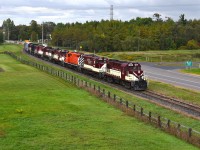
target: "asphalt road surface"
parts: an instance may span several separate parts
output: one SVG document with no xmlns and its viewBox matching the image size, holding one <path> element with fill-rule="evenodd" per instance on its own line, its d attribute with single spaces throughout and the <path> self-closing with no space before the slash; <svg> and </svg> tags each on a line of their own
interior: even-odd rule
<svg viewBox="0 0 200 150">
<path fill-rule="evenodd" d="M 178 69 L 182 69 L 185 67 L 183 66 L 162 66 L 154 64 L 145 63 L 141 63 L 142 67 L 143 70 L 150 80 L 154 80 L 164 82 L 170 84 L 188 89 L 195 90 L 200 92 L 200 76 L 195 75 L 191 75 L 178 72 Z"/>
</svg>

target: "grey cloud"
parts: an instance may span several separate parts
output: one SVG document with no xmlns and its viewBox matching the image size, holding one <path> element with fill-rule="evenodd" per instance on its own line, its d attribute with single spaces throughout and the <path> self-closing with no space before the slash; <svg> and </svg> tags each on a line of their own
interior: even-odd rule
<svg viewBox="0 0 200 150">
<path fill-rule="evenodd" d="M 185 14 L 187 19 L 195 19 L 193 18 L 199 19 L 200 9 L 200 2 L 193 0 L 194 1 L 182 0 L 170 0 L 166 1 L 160 0 L 133 0 L 135 1 L 129 0 L 92 0 L 13 0 L 11 1 L 5 1 L 1 2 L 0 7 L 0 16 L 1 22 L 9 17 L 14 20 L 15 24 L 26 24 L 32 20 L 35 20 L 39 22 L 45 21 L 64 22 L 62 23 L 71 22 L 84 22 L 88 20 L 94 20 L 109 19 L 109 9 L 111 4 L 115 5 L 114 6 L 114 19 L 123 20 L 127 20 L 138 17 L 152 17 L 155 12 L 160 13 L 164 19 L 165 15 L 166 16 L 176 20 L 179 18 L 180 14 Z"/>
</svg>

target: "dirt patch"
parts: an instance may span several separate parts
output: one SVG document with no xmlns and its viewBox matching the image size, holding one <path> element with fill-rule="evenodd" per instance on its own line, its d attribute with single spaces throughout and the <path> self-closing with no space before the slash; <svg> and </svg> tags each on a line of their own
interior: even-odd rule
<svg viewBox="0 0 200 150">
<path fill-rule="evenodd" d="M 0 72 L 4 72 L 5 71 L 1 68 L 0 67 Z"/>
<path fill-rule="evenodd" d="M 2 138 L 6 136 L 4 131 L 0 130 L 0 138 Z"/>
</svg>

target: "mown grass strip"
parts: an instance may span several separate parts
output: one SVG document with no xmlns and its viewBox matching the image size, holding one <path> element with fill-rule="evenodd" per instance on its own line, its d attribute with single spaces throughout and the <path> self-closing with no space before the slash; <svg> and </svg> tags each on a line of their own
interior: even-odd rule
<svg viewBox="0 0 200 150">
<path fill-rule="evenodd" d="M 196 75 L 200 75 L 200 68 L 194 68 L 190 69 L 186 69 L 180 71 L 182 72 Z"/>
<path fill-rule="evenodd" d="M 20 52 L 21 51 L 23 46 L 22 45 L 12 44 L 0 44 L 0 52 L 7 51 L 16 52 Z"/>
<path fill-rule="evenodd" d="M 196 61 L 200 61 L 200 50 L 167 50 L 163 51 L 146 51 L 128 52 L 107 52 L 97 53 L 100 55 L 105 56 L 111 58 L 125 60 L 134 61 L 157 62 L 181 62 L 189 60 Z"/>
</svg>

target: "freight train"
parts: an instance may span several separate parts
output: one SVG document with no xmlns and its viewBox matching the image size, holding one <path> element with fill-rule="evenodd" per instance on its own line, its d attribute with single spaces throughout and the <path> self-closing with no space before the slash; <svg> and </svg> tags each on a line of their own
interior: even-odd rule
<svg viewBox="0 0 200 150">
<path fill-rule="evenodd" d="M 76 70 L 80 72 L 94 76 L 97 78 L 104 80 L 111 83 L 116 83 L 121 85 L 127 88 L 135 90 L 146 90 L 148 85 L 147 79 L 139 63 L 135 62 L 119 61 L 121 60 L 110 59 L 92 54 L 86 54 L 79 52 L 69 51 L 51 47 L 41 45 L 29 42 L 25 42 L 24 45 L 24 51 L 30 54 L 45 60 L 53 62 L 63 66 L 69 68 Z"/>
</svg>

